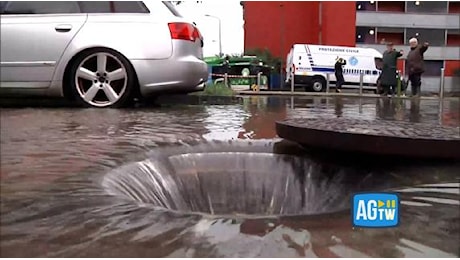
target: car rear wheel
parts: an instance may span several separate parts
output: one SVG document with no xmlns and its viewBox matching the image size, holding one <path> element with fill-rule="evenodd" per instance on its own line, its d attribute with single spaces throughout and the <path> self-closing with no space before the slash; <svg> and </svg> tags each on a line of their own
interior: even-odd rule
<svg viewBox="0 0 460 260">
<path fill-rule="evenodd" d="M 72 89 L 74 95 L 81 105 L 88 107 L 93 107 L 104 108 L 111 107 L 116 108 L 125 106 L 130 102 L 135 84 L 135 73 L 128 60 L 120 54 L 112 50 L 106 49 L 93 49 L 81 54 L 72 65 L 68 84 Z"/>
</svg>

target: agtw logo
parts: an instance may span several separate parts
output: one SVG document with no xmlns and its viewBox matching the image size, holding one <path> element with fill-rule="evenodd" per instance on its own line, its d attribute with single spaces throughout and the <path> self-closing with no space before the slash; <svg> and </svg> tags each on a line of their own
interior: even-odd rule
<svg viewBox="0 0 460 260">
<path fill-rule="evenodd" d="M 353 195 L 352 201 L 353 205 L 352 210 L 352 222 L 355 227 L 368 227 L 372 228 L 387 227 L 394 227 L 399 225 L 399 198 L 397 194 L 393 193 L 362 193 Z"/>
</svg>

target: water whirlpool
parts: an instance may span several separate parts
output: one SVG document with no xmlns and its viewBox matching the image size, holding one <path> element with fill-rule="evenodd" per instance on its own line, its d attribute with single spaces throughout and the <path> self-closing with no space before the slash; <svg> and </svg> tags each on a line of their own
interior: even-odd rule
<svg viewBox="0 0 460 260">
<path fill-rule="evenodd" d="M 229 142 L 212 142 L 201 144 L 160 148 L 150 153 L 147 159 L 122 166 L 105 175 L 102 184 L 105 190 L 110 194 L 146 206 L 152 206 L 158 209 L 187 213 L 201 213 L 215 215 L 243 215 L 249 217 L 299 215 L 314 215 L 347 210 L 350 205 L 350 196 L 353 191 L 369 188 L 371 184 L 364 185 L 367 179 L 365 173 L 330 164 L 318 162 L 305 155 L 287 154 L 277 151 L 277 142 L 250 141 L 231 141 Z M 356 181 L 356 174 L 364 174 L 360 181 Z"/>
</svg>

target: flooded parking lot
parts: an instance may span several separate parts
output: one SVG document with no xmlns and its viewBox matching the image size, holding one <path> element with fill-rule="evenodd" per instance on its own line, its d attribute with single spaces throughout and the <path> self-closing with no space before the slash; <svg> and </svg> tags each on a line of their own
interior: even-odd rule
<svg viewBox="0 0 460 260">
<path fill-rule="evenodd" d="M 460 163 L 407 160 L 381 161 L 377 158 L 349 158 L 345 155 L 317 155 L 304 152 L 295 145 L 278 140 L 275 130 L 275 121 L 291 118 L 342 118 L 376 120 L 397 120 L 455 127 L 460 123 L 460 101 L 448 100 L 440 104 L 437 100 L 330 98 L 307 98 L 247 97 L 238 103 L 226 105 L 173 105 L 114 110 L 67 108 L 2 108 L 1 113 L 1 227 L 0 255 L 4 257 L 35 257 L 39 256 L 82 257 L 360 257 L 459 257 L 460 213 Z M 400 226 L 392 229 L 358 229 L 351 226 L 349 206 L 351 194 L 360 191 L 399 191 L 402 201 Z"/>
</svg>

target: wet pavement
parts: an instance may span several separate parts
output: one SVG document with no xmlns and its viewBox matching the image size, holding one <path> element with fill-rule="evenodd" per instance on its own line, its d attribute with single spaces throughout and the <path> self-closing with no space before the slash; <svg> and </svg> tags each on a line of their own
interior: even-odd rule
<svg viewBox="0 0 460 260">
<path fill-rule="evenodd" d="M 295 145 L 276 139 L 275 121 L 296 118 L 328 118 L 405 121 L 457 128 L 460 122 L 460 101 L 451 100 L 440 103 L 435 100 L 401 100 L 393 99 L 245 97 L 238 104 L 220 105 L 173 105 L 114 110 L 67 108 L 1 108 L 1 195 L 0 256 L 5 257 L 35 257 L 39 256 L 82 257 L 312 257 L 459 257 L 460 215 L 460 164 L 451 162 L 382 160 L 378 158 L 350 158 L 346 155 L 305 153 Z M 400 191 L 402 202 L 400 227 L 391 229 L 354 229 L 351 225 L 348 198 L 354 191 Z"/>
</svg>

